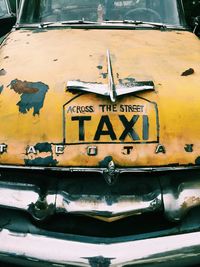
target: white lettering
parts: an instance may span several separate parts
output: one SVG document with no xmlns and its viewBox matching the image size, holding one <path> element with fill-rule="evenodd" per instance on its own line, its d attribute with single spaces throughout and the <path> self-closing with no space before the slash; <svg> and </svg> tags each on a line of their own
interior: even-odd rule
<svg viewBox="0 0 200 267">
<path fill-rule="evenodd" d="M 65 146 L 63 145 L 56 145 L 55 148 L 55 153 L 58 154 L 63 154 L 64 152 Z"/>
<path fill-rule="evenodd" d="M 5 144 L 0 144 L 0 153 L 3 153 L 7 151 L 7 145 Z"/>
<path fill-rule="evenodd" d="M 35 150 L 34 146 L 28 146 L 27 148 L 27 152 L 26 150 L 27 154 L 34 153 L 32 154 L 37 154 L 36 150 Z"/>
</svg>

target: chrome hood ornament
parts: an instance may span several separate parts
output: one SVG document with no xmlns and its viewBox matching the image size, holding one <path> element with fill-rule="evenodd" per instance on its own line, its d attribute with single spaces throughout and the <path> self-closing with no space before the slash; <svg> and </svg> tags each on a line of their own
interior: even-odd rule
<svg viewBox="0 0 200 267">
<path fill-rule="evenodd" d="M 108 84 L 96 83 L 79 81 L 77 80 L 68 81 L 67 84 L 67 88 L 68 90 L 77 91 L 82 91 L 86 92 L 93 93 L 110 97 L 111 101 L 115 103 L 117 96 L 126 95 L 126 94 L 135 93 L 140 91 L 155 90 L 154 84 L 153 81 L 133 81 L 125 83 L 126 84 L 120 83 L 116 85 L 115 85 L 113 76 L 111 59 L 110 52 L 111 51 L 107 50 L 107 62 L 108 80 Z"/>
<path fill-rule="evenodd" d="M 109 156 L 107 157 L 101 162 L 106 165 L 103 167 L 106 167 L 104 171 L 103 170 L 103 174 L 104 178 L 108 185 L 112 185 L 116 182 L 119 175 L 119 171 L 117 170 L 114 162 L 112 158 L 112 157 Z"/>
</svg>

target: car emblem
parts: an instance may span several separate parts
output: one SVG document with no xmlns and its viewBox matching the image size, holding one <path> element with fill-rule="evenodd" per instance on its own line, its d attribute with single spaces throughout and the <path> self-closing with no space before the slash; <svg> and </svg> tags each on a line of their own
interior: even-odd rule
<svg viewBox="0 0 200 267">
<path fill-rule="evenodd" d="M 112 102 L 115 102 L 117 97 L 119 96 L 137 92 L 141 91 L 154 90 L 155 90 L 154 84 L 153 81 L 132 81 L 124 84 L 120 83 L 116 85 L 115 85 L 113 76 L 111 58 L 109 50 L 107 50 L 107 62 L 108 80 L 108 84 L 85 82 L 77 80 L 68 81 L 67 84 L 67 89 L 70 91 L 82 91 L 106 96 L 110 98 Z"/>
<path fill-rule="evenodd" d="M 97 256 L 99 257 L 93 257 L 83 258 L 88 260 L 91 267 L 109 267 L 111 264 L 111 260 L 116 259 L 114 258 L 105 258 L 101 256 Z"/>
<path fill-rule="evenodd" d="M 113 160 L 112 160 L 108 162 L 107 167 L 104 171 L 103 174 L 104 178 L 109 185 L 113 185 L 117 180 L 119 174 L 118 170 L 116 170 L 115 164 Z"/>
</svg>

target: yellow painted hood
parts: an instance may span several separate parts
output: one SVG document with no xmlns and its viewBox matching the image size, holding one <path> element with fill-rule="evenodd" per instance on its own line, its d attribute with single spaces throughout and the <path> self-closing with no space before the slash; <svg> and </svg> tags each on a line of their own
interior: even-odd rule
<svg viewBox="0 0 200 267">
<path fill-rule="evenodd" d="M 117 166 L 165 166 L 171 164 L 199 164 L 200 160 L 200 40 L 191 33 L 182 31 L 130 30 L 105 30 L 54 29 L 37 31 L 21 30 L 11 33 L 1 47 L 0 54 L 0 120 L 1 124 L 0 137 L 0 163 L 5 164 L 55 166 L 100 166 L 106 157 L 111 157 Z M 92 93 L 70 92 L 66 90 L 67 82 L 76 80 L 87 83 L 108 84 L 106 52 L 109 48 L 110 53 L 114 84 L 127 84 L 132 81 L 152 81 L 155 87 L 154 91 L 139 92 L 118 97 L 115 103 L 111 102 L 110 98 Z"/>
</svg>

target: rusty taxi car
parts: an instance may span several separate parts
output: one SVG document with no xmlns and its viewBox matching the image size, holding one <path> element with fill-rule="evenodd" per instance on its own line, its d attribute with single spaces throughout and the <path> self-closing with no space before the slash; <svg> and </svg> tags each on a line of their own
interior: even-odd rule
<svg viewBox="0 0 200 267">
<path fill-rule="evenodd" d="M 4 40 L 0 48 L 0 249 L 0 262 L 15 262 L 23 266 L 90 266 L 94 267 L 125 266 L 186 266 L 200 261 L 200 92 L 200 39 L 196 36 L 197 24 L 192 28 L 186 24 L 181 0 L 26 0 L 22 0 L 15 29 Z"/>
</svg>

